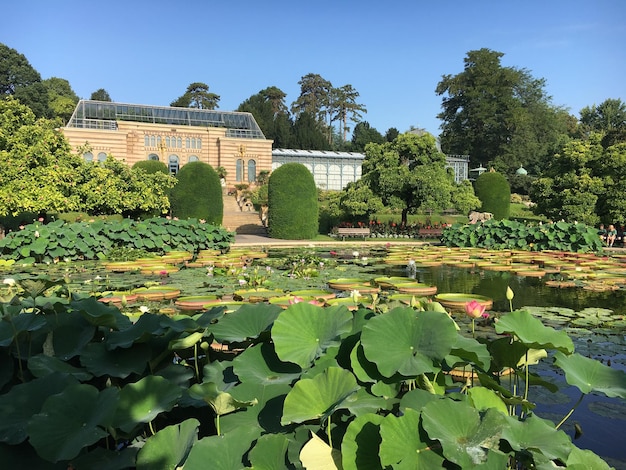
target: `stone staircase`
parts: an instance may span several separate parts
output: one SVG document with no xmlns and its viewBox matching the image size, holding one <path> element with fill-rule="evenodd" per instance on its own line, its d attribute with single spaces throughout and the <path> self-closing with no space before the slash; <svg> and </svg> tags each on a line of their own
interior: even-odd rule
<svg viewBox="0 0 626 470">
<path fill-rule="evenodd" d="M 224 206 L 223 211 L 223 218 L 222 225 L 228 230 L 237 232 L 237 234 L 259 235 L 266 236 L 267 232 L 261 221 L 259 212 L 252 207 L 248 210 L 244 207 L 242 211 L 234 195 L 228 195 L 226 190 L 224 190 L 223 197 Z"/>
</svg>

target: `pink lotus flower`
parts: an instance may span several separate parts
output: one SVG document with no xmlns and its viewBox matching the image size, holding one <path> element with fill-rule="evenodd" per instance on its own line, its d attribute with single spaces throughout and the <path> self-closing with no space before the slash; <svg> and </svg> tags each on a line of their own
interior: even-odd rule
<svg viewBox="0 0 626 470">
<path fill-rule="evenodd" d="M 485 306 L 481 304 L 475 300 L 465 303 L 465 311 L 468 316 L 474 319 L 482 317 L 485 312 Z"/>
</svg>

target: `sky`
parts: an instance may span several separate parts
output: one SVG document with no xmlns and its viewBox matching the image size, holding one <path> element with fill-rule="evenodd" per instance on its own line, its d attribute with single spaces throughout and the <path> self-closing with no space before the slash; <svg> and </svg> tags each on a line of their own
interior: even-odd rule
<svg viewBox="0 0 626 470">
<path fill-rule="evenodd" d="M 166 106 L 183 94 L 190 83 L 203 82 L 220 97 L 219 110 L 234 111 L 245 99 L 272 85 L 285 92 L 288 107 L 299 97 L 301 77 L 317 73 L 337 87 L 349 84 L 359 93 L 358 102 L 367 108 L 362 118 L 383 134 L 393 126 L 402 133 L 416 126 L 439 136 L 442 97 L 434 92 L 443 75 L 461 74 L 468 51 L 486 48 L 503 53 L 501 65 L 528 70 L 533 77 L 546 79 L 546 91 L 553 103 L 578 117 L 581 109 L 611 98 L 626 101 L 626 0 L 397 0 L 237 1 L 183 0 L 109 0 L 102 2 L 65 0 L 21 0 L 5 6 L 0 34 L 0 42 L 23 54 L 44 79 L 55 77 L 66 79 L 79 97 L 88 99 L 93 92 L 103 87 L 115 102 Z"/>
</svg>

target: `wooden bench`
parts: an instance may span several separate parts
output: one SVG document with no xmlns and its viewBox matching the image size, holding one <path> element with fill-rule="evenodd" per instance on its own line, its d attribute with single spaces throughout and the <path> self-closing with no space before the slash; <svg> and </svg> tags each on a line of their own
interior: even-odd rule
<svg viewBox="0 0 626 470">
<path fill-rule="evenodd" d="M 337 235 L 342 237 L 342 242 L 347 237 L 362 237 L 364 239 L 370 236 L 371 232 L 369 228 L 346 228 L 342 227 L 337 229 Z"/>
<path fill-rule="evenodd" d="M 423 239 L 432 238 L 440 238 L 442 235 L 443 229 L 441 228 L 420 228 L 418 232 L 418 237 Z"/>
</svg>

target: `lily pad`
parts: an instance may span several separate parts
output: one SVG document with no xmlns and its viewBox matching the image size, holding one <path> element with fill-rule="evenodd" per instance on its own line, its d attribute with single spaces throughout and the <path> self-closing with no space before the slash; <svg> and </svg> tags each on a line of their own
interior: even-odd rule
<svg viewBox="0 0 626 470">
<path fill-rule="evenodd" d="M 435 300 L 445 307 L 457 311 L 463 311 L 467 303 L 473 301 L 477 302 L 488 310 L 493 307 L 493 300 L 490 298 L 482 295 L 458 293 L 440 293 L 435 296 Z"/>
</svg>

